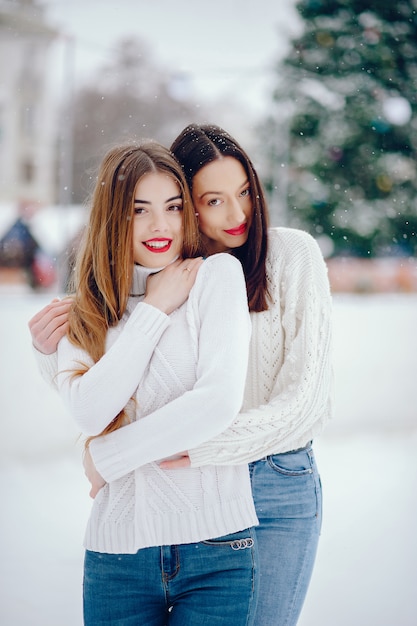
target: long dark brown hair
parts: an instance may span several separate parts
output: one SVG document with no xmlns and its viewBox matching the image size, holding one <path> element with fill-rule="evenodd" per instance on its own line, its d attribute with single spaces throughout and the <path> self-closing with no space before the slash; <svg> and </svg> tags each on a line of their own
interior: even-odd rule
<svg viewBox="0 0 417 626">
<path fill-rule="evenodd" d="M 232 254 L 238 258 L 242 265 L 245 277 L 248 296 L 249 310 L 256 312 L 265 311 L 268 307 L 268 292 L 265 266 L 266 262 L 269 216 L 264 191 L 256 171 L 248 155 L 234 138 L 219 126 L 210 124 L 189 124 L 179 135 L 172 144 L 171 149 L 181 165 L 189 187 L 192 193 L 194 176 L 207 164 L 227 156 L 237 159 L 244 168 L 249 181 L 253 206 L 253 217 L 246 244 L 232 250 Z"/>
</svg>

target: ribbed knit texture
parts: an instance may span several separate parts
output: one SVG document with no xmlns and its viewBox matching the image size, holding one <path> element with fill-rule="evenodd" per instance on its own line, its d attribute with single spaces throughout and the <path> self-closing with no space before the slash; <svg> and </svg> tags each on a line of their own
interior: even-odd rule
<svg viewBox="0 0 417 626">
<path fill-rule="evenodd" d="M 93 440 L 90 445 L 91 454 L 98 470 L 108 483 L 95 498 L 85 537 L 85 548 L 99 552 L 132 553 L 143 547 L 194 542 L 234 532 L 257 524 L 247 465 L 215 466 L 169 471 L 161 470 L 157 461 L 196 446 L 218 434 L 230 425 L 242 404 L 249 348 L 250 324 L 243 273 L 239 262 L 228 254 L 210 256 L 202 265 L 187 302 L 169 316 L 142 302 L 143 296 L 130 297 L 127 311 L 119 325 L 109 331 L 105 356 L 83 376 L 73 379 L 68 374 L 80 361 L 92 365 L 90 357 L 63 338 L 58 347 L 58 388 L 81 430 L 87 434 L 98 434 L 120 409 L 128 405 L 128 412 L 133 422 L 108 435 Z M 149 270 L 136 266 L 133 293 L 143 293 Z"/>
<path fill-rule="evenodd" d="M 189 450 L 192 466 L 201 466 L 212 463 L 232 464 L 255 461 L 269 454 L 279 453 L 299 448 L 319 434 L 332 414 L 333 380 L 331 349 L 332 304 L 326 266 L 317 243 L 309 234 L 296 229 L 270 228 L 267 264 L 267 276 L 272 302 L 268 311 L 251 314 L 252 332 L 248 372 L 243 407 L 233 424 L 223 433 L 193 450 Z"/>
</svg>

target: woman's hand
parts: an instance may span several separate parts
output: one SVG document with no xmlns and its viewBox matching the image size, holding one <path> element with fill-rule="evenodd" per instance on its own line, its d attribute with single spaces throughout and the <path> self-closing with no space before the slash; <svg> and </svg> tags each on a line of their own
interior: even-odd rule
<svg viewBox="0 0 417 626">
<path fill-rule="evenodd" d="M 60 340 L 68 332 L 68 314 L 73 302 L 72 298 L 66 298 L 62 300 L 55 298 L 51 303 L 46 306 L 33 317 L 28 323 L 31 334 L 34 347 L 40 352 L 48 355 L 54 353 Z"/>
<path fill-rule="evenodd" d="M 161 469 L 169 470 L 178 469 L 189 467 L 191 464 L 189 456 L 187 452 L 183 452 L 179 457 L 175 459 L 162 461 L 159 465 Z"/>
<path fill-rule="evenodd" d="M 104 486 L 106 482 L 96 469 L 90 453 L 87 448 L 84 453 L 83 463 L 86 477 L 92 485 L 91 489 L 89 493 L 90 497 L 94 499 L 97 494 Z"/>
<path fill-rule="evenodd" d="M 194 284 L 198 270 L 203 261 L 202 257 L 192 259 L 178 260 L 172 263 L 159 272 L 148 277 L 144 302 L 152 305 L 159 309 L 166 314 L 170 314 L 187 300 L 191 289 Z"/>
</svg>

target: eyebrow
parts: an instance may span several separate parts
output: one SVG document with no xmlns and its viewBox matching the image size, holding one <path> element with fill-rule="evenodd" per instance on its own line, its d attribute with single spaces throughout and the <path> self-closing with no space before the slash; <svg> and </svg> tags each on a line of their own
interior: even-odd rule
<svg viewBox="0 0 417 626">
<path fill-rule="evenodd" d="M 134 200 L 134 204 L 143 204 L 150 205 L 153 204 L 149 201 L 138 199 L 135 198 Z M 181 199 L 182 201 L 182 197 L 180 193 L 179 195 L 168 198 L 165 202 L 165 204 L 171 202 L 175 200 Z"/>
<path fill-rule="evenodd" d="M 203 195 L 198 196 L 201 200 L 204 196 L 212 194 L 216 195 L 220 195 L 225 192 L 221 191 L 218 191 L 212 190 L 214 191 L 207 191 L 202 194 Z M 250 183 L 249 179 L 247 179 L 240 185 L 239 190 L 243 188 L 246 185 Z"/>
</svg>

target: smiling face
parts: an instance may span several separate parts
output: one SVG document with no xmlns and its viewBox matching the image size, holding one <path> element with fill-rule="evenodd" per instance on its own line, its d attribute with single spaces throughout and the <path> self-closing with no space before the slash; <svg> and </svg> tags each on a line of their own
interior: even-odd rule
<svg viewBox="0 0 417 626">
<path fill-rule="evenodd" d="M 144 175 L 135 186 L 133 217 L 133 251 L 135 263 L 151 268 L 160 268 L 170 263 L 181 254 L 183 241 L 183 230 L 182 217 L 183 201 L 179 186 L 175 180 L 165 173 L 157 172 Z"/>
<path fill-rule="evenodd" d="M 250 185 L 245 171 L 241 163 L 233 157 L 225 157 L 216 160 L 203 167 L 194 177 L 192 195 L 195 208 L 199 215 L 198 220 L 201 233 L 203 233 L 209 254 L 228 250 L 239 247 L 246 243 L 252 219 L 253 207 Z"/>
</svg>

